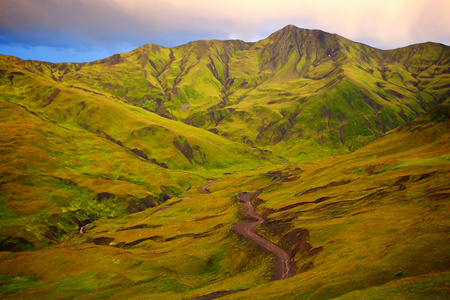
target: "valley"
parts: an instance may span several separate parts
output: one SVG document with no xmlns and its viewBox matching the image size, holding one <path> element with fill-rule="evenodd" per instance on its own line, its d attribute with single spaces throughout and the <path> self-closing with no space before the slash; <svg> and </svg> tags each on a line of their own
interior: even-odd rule
<svg viewBox="0 0 450 300">
<path fill-rule="evenodd" d="M 202 40 L 171 48 L 150 44 L 91 63 L 51 63 L 25 60 L 0 54 L 0 295 L 2 299 L 143 299 L 336 299 L 446 299 L 450 274 L 449 239 L 450 157 L 450 46 L 430 42 L 392 50 L 381 50 L 321 31 L 301 29 L 290 25 L 257 42 Z"/>
</svg>

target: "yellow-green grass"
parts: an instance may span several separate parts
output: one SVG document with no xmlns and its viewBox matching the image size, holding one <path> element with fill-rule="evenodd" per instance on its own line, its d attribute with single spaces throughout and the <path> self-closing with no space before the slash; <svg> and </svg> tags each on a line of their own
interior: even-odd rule
<svg viewBox="0 0 450 300">
<path fill-rule="evenodd" d="M 1 155 L 2 208 L 1 231 L 3 236 L 25 236 L 27 240 L 38 247 L 56 241 L 67 233 L 76 229 L 78 225 L 74 220 L 95 219 L 122 215 L 134 210 L 131 203 L 136 201 L 137 208 L 145 208 L 139 200 L 148 197 L 149 204 L 157 205 L 162 194 L 174 195 L 185 190 L 193 183 L 202 179 L 193 175 L 167 170 L 141 159 L 130 151 L 126 151 L 118 145 L 91 133 L 68 129 L 47 121 L 44 117 L 37 114 L 31 114 L 24 108 L 1 100 L 1 114 L 7 119 L 9 115 L 15 117 L 1 124 Z M 98 197 L 106 192 L 106 201 Z M 58 229 L 48 229 L 55 225 Z"/>
<path fill-rule="evenodd" d="M 181 193 L 203 177 L 219 177 L 224 173 L 231 173 L 236 170 L 266 166 L 279 159 L 271 155 L 231 141 L 207 131 L 170 120 L 119 100 L 110 94 L 101 94 L 87 90 L 82 90 L 63 84 L 25 67 L 23 62 L 7 57 L 2 57 L 3 66 L 9 69 L 2 73 L 0 89 L 1 100 L 2 178 L 2 227 L 1 231 L 3 248 L 19 250 L 45 246 L 65 238 L 68 234 L 87 222 L 101 218 L 119 216 L 161 203 L 167 198 Z M 54 65 L 39 64 L 39 68 L 46 67 L 44 71 L 53 69 Z M 189 171 L 180 174 L 176 169 Z"/>
<path fill-rule="evenodd" d="M 265 201 L 260 206 L 261 211 L 270 211 L 268 226 L 260 229 L 260 233 L 275 242 L 284 243 L 286 247 L 293 247 L 292 241 L 286 242 L 282 237 L 289 231 L 300 227 L 309 231 L 308 241 L 313 248 L 323 247 L 323 251 L 311 257 L 308 253 L 298 252 L 295 257 L 297 268 L 301 273 L 288 280 L 269 284 L 244 292 L 230 296 L 229 299 L 244 299 L 250 297 L 276 299 L 281 297 L 291 299 L 306 298 L 317 299 L 332 298 L 349 293 L 348 298 L 366 297 L 380 299 L 385 295 L 400 297 L 435 298 L 448 293 L 448 269 L 450 261 L 448 255 L 448 238 L 444 232 L 449 229 L 448 208 L 450 163 L 446 146 L 449 142 L 448 130 L 450 125 L 447 121 L 422 130 L 402 134 L 400 140 L 398 135 L 393 133 L 351 154 L 293 166 L 289 169 L 279 169 L 285 173 L 285 178 L 300 177 L 293 181 L 275 183 L 265 188 L 259 197 Z M 400 150 L 395 146 L 400 141 L 408 148 Z M 315 201 L 325 197 L 329 198 L 322 201 Z M 403 271 L 400 275 L 395 276 L 399 271 Z"/>
<path fill-rule="evenodd" d="M 238 41 L 198 41 L 172 49 L 151 45 L 89 64 L 53 64 L 0 56 L 0 242 L 3 249 L 23 252 L 0 252 L 0 292 L 3 298 L 131 298 L 176 299 L 200 296 L 216 291 L 249 289 L 223 298 L 311 299 L 344 298 L 436 298 L 448 293 L 448 244 L 449 150 L 449 47 L 431 42 L 386 52 L 318 31 L 301 30 L 290 26 L 255 44 Z M 258 233 L 292 252 L 298 275 L 280 282 L 269 282 L 273 257 L 231 231 L 231 225 L 241 218 L 235 193 L 262 191 L 254 203 L 267 220 L 258 229 Z M 199 190 L 208 180 L 220 178 L 205 195 Z M 81 235 L 78 228 L 90 223 Z"/>
<path fill-rule="evenodd" d="M 200 289 L 190 294 L 206 293 L 214 288 L 243 289 L 270 279 L 270 256 L 251 248 L 249 243 L 230 232 L 231 225 L 235 222 L 238 205 L 232 197 L 214 193 L 210 195 L 198 195 L 167 201 L 165 210 L 152 209 L 125 217 L 98 221 L 87 227 L 84 235 L 75 234 L 62 245 L 31 252 L 32 256 L 24 260 L 22 256 L 11 253 L 3 256 L 1 272 L 10 276 L 2 279 L 7 283 L 4 287 L 2 297 L 21 297 L 28 295 L 35 297 L 80 297 L 84 295 L 91 297 L 104 297 L 108 295 L 134 297 L 141 296 L 175 298 L 192 290 Z M 18 278 L 31 278 L 33 285 L 25 284 L 18 287 L 20 291 L 12 296 L 7 293 L 15 288 Z M 44 268 L 51 261 L 55 264 L 53 268 Z M 145 240 L 133 246 L 131 242 Z M 35 275 L 27 276 L 19 275 L 30 273 Z M 114 239 L 110 243 L 107 238 Z M 129 243 L 129 246 L 119 243 Z"/>
<path fill-rule="evenodd" d="M 247 156 L 247 160 L 258 159 L 257 152 L 253 150 L 206 131 L 164 118 L 157 115 L 106 96 L 94 94 L 46 82 L 34 77 L 17 76 L 15 83 L 12 87 L 4 85 L 4 98 L 8 101 L 25 106 L 34 111 L 39 111 L 45 116 L 63 126 L 81 128 L 92 132 L 110 136 L 130 149 L 138 149 L 144 152 L 148 157 L 165 164 L 172 169 L 191 169 L 193 165 L 201 164 L 213 169 L 236 164 L 241 158 L 235 154 Z M 193 150 L 193 157 L 187 157 L 177 149 L 173 142 L 180 139 L 186 139 Z M 50 104 L 46 104 L 47 100 L 46 94 L 51 94 L 55 88 L 60 91 Z M 28 87 L 25 91 L 23 87 Z"/>
<path fill-rule="evenodd" d="M 450 163 L 448 153 L 450 121 L 433 123 L 431 112 L 415 122 L 409 130 L 395 130 L 353 153 L 304 163 L 281 166 L 274 170 L 263 169 L 227 175 L 209 187 L 211 194 L 201 194 L 198 185 L 160 206 L 122 217 L 99 220 L 88 226 L 83 235 L 75 233 L 62 244 L 44 249 L 19 253 L 3 253 L 0 265 L 4 298 L 30 297 L 95 298 L 145 297 L 175 299 L 199 296 L 215 291 L 249 289 L 223 298 L 232 299 L 265 298 L 269 299 L 288 298 L 330 299 L 335 297 L 380 299 L 384 297 L 410 298 L 435 298 L 448 293 L 448 238 L 445 233 L 448 228 L 448 206 Z M 234 196 L 239 192 L 252 192 L 262 188 L 258 209 L 269 219 L 258 230 L 260 234 L 288 249 L 294 250 L 299 243 L 303 245 L 294 256 L 297 274 L 288 280 L 270 282 L 272 258 L 232 232 L 231 225 L 239 219 L 239 206 Z M 305 229 L 309 233 L 301 239 L 286 238 L 289 231 Z"/>
<path fill-rule="evenodd" d="M 99 61 L 87 64 L 52 64 L 21 60 L 4 56 L 2 70 L 30 73 L 63 86 L 88 90 L 91 96 L 100 93 L 111 100 L 141 107 L 163 116 L 217 132 L 229 139 L 273 151 L 283 157 L 286 151 L 291 161 L 302 161 L 355 150 L 371 140 L 426 111 L 449 97 L 449 48 L 445 45 L 426 43 L 394 50 L 384 51 L 350 41 L 340 36 L 289 26 L 254 44 L 240 41 L 199 41 L 172 48 L 149 45 Z M 188 167 L 186 160 L 173 163 L 175 167 Z M 8 73 L 4 73 L 4 86 L 9 86 Z M 84 118 L 84 124 L 94 129 L 88 121 Z M 21 75 L 16 75 L 12 81 L 18 80 Z M 354 128 L 368 128 L 364 132 Z"/>
<path fill-rule="evenodd" d="M 119 216 L 160 204 L 168 198 L 179 194 L 207 178 L 217 178 L 227 173 L 270 165 L 281 160 L 270 154 L 229 140 L 207 131 L 165 118 L 141 108 L 130 105 L 112 95 L 75 88 L 53 79 L 46 70 L 52 71 L 55 65 L 37 64 L 44 74 L 24 66 L 28 63 L 3 56 L 2 65 L 7 68 L 0 78 L 1 112 L 2 183 L 1 200 L 1 244 L 3 249 L 18 250 L 47 246 L 63 239 L 86 223 L 98 219 Z"/>
</svg>

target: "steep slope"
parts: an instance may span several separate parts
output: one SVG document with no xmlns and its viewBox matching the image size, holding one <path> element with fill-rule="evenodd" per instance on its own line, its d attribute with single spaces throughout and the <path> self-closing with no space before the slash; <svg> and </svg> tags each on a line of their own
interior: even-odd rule
<svg viewBox="0 0 450 300">
<path fill-rule="evenodd" d="M 32 113 L 26 108 L 0 99 L 1 115 L 5 121 L 0 125 L 1 173 L 0 177 L 1 191 L 0 249 L 5 250 L 18 251 L 30 248 L 40 247 L 57 242 L 80 227 L 97 219 L 118 216 L 146 209 L 157 205 L 188 188 L 196 178 L 179 172 L 171 172 L 139 157 L 131 151 L 97 135 L 80 130 L 65 128 L 51 122 L 42 114 Z"/>
<path fill-rule="evenodd" d="M 370 299 L 401 297 L 408 298 L 442 298 L 448 291 L 444 284 L 449 280 L 448 238 L 443 232 L 448 226 L 448 209 L 450 169 L 449 151 L 450 103 L 446 101 L 428 113 L 390 132 L 353 153 L 274 170 L 264 175 L 273 177 L 271 185 L 257 187 L 261 191 L 256 202 L 267 217 L 266 225 L 261 227 L 260 234 L 292 251 L 298 276 L 280 283 L 269 284 L 233 297 L 237 299 L 256 298 L 270 295 L 270 299 L 285 298 L 300 298 L 321 299 L 341 296 L 345 299 L 365 298 Z"/>
<path fill-rule="evenodd" d="M 151 45 L 86 64 L 26 61 L 10 56 L 0 56 L 0 294 L 2 298 L 150 298 L 175 299 L 228 294 L 227 298 L 390 298 L 397 295 L 436 298 L 448 294 L 449 265 L 447 227 L 448 222 L 450 125 L 450 47 L 429 42 L 384 52 L 325 32 L 288 26 L 255 44 L 238 41 L 199 41 L 172 48 Z M 236 195 L 249 195 L 263 221 L 257 228 L 258 234 L 291 255 L 296 275 L 281 282 L 271 282 L 273 256 L 233 231 L 233 225 L 243 218 Z"/>
<path fill-rule="evenodd" d="M 310 157 L 313 151 L 328 150 L 332 152 L 344 149 L 354 150 L 384 132 L 412 119 L 438 103 L 449 97 L 449 48 L 443 45 L 429 44 L 419 45 L 396 51 L 382 51 L 352 42 L 336 35 L 332 35 L 319 31 L 307 31 L 290 26 L 255 44 L 251 49 L 258 53 L 258 64 L 251 73 L 254 77 L 246 81 L 256 80 L 255 75 L 267 77 L 259 85 L 251 87 L 246 93 L 236 94 L 235 114 L 246 120 L 245 124 L 252 124 L 252 140 L 261 145 L 275 145 L 276 152 L 295 157 L 303 152 Z M 426 75 L 443 83 L 434 85 L 419 72 L 427 68 L 436 71 Z M 222 127 L 225 134 L 230 135 L 230 127 L 224 121 L 216 127 L 220 133 Z M 239 135 L 240 130 L 234 130 L 231 136 Z M 395 78 L 404 77 L 403 83 Z M 237 65 L 246 65 L 243 61 Z"/>
<path fill-rule="evenodd" d="M 21 62 L 31 71 L 65 85 L 85 89 L 104 94 L 146 109 L 168 118 L 175 119 L 206 129 L 232 140 L 267 149 L 295 160 L 301 160 L 354 150 L 383 133 L 413 119 L 449 97 L 450 83 L 449 67 L 450 51 L 448 46 L 431 43 L 414 45 L 400 49 L 384 51 L 350 41 L 342 37 L 316 30 L 306 30 L 288 26 L 257 43 L 245 43 L 241 41 L 199 41 L 173 48 L 166 48 L 155 45 L 146 45 L 128 53 L 118 54 L 106 59 L 86 64 L 51 64 L 39 62 Z"/>
<path fill-rule="evenodd" d="M 63 245 L 21 253 L 2 252 L 0 262 L 3 298 L 38 297 L 139 298 L 144 297 L 174 299 L 197 297 L 222 291 L 228 294 L 227 299 L 265 298 L 270 299 L 328 299 L 340 296 L 344 299 L 400 297 L 431 298 L 445 297 L 449 278 L 448 238 L 445 233 L 448 216 L 450 165 L 448 150 L 450 145 L 450 108 L 448 100 L 425 115 L 390 132 L 354 153 L 282 167 L 261 173 L 253 172 L 228 175 L 208 186 L 210 194 L 201 193 L 198 186 L 166 202 L 163 206 L 123 217 L 96 221 L 86 228 L 83 236 L 75 232 Z M 238 219 L 239 206 L 234 194 L 258 191 L 253 203 L 266 220 L 259 228 L 259 234 L 288 250 L 296 267 L 296 275 L 289 279 L 265 283 L 270 280 L 272 257 L 233 233 L 230 228 Z"/>
<path fill-rule="evenodd" d="M 96 219 L 123 215 L 157 205 L 189 188 L 195 181 L 204 180 L 201 176 L 209 176 L 251 166 L 270 164 L 270 160 L 279 161 L 270 155 L 230 141 L 207 131 L 172 121 L 104 94 L 67 86 L 48 79 L 35 69 L 30 69 L 19 59 L 1 57 L 0 93 L 1 139 L 2 166 L 0 174 L 2 205 L 2 227 L 0 231 L 0 250 L 17 250 L 45 246 L 63 239 L 67 234 Z M 175 170 L 186 170 L 191 173 L 182 173 Z"/>
<path fill-rule="evenodd" d="M 3 99 L 43 113 L 51 120 L 61 125 L 74 126 L 103 136 L 122 146 L 132 149 L 136 148 L 136 153 L 144 158 L 153 159 L 158 163 L 162 160 L 170 169 L 191 169 L 197 165 L 220 168 L 238 163 L 240 158 L 236 157 L 236 153 L 252 157 L 254 150 L 202 130 L 163 118 L 145 110 L 134 107 L 114 96 L 52 81 L 34 68 L 30 69 L 27 62 L 9 57 L 3 57 L 2 95 Z"/>
</svg>

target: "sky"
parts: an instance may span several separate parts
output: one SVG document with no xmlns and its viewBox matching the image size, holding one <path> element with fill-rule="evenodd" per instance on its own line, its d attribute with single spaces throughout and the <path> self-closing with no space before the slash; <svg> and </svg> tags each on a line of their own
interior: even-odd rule
<svg viewBox="0 0 450 300">
<path fill-rule="evenodd" d="M 450 0 L 0 0 L 0 54 L 13 55 L 21 58 L 54 62 L 89 62 L 132 50 L 145 44 L 151 43 L 167 47 L 173 47 L 197 40 L 217 39 L 221 40 L 238 39 L 248 42 L 254 42 L 265 38 L 289 24 L 308 29 L 317 29 L 338 34 L 349 39 L 382 49 L 391 49 L 428 41 L 450 45 Z"/>
</svg>

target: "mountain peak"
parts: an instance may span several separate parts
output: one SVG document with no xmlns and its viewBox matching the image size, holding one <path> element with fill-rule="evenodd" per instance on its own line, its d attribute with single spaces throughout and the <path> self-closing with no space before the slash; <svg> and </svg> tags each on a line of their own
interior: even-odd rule
<svg viewBox="0 0 450 300">
<path fill-rule="evenodd" d="M 286 26 L 270 35 L 269 38 L 274 37 L 285 36 L 296 35 L 300 32 L 306 32 L 310 30 L 299 28 L 293 25 L 286 25 Z"/>
<path fill-rule="evenodd" d="M 292 31 L 302 29 L 294 25 L 290 24 L 288 25 L 287 25 L 278 31 Z"/>
<path fill-rule="evenodd" d="M 287 25 L 281 29 L 273 33 L 271 36 L 286 35 L 293 35 L 291 34 L 298 35 L 307 35 L 311 34 L 320 35 L 333 35 L 333 34 L 320 30 L 316 29 L 312 29 L 300 28 L 294 25 L 290 24 L 288 25 Z"/>
<path fill-rule="evenodd" d="M 298 62 L 302 57 L 306 57 L 309 60 L 314 57 L 314 60 L 319 60 L 327 57 L 332 53 L 336 52 L 339 48 L 338 37 L 337 35 L 318 30 L 312 30 L 300 28 L 293 25 L 288 25 L 269 36 L 264 42 L 268 46 L 270 47 L 270 59 L 269 68 L 276 69 L 281 66 L 284 65 L 292 54 L 296 55 Z"/>
<path fill-rule="evenodd" d="M 0 252 L 0 294 L 8 298 L 55 298 L 64 295 L 73 298 L 125 297 L 133 295 L 151 298 L 201 299 L 237 293 L 239 298 L 274 298 L 284 293 L 298 299 L 306 295 L 318 299 L 352 295 L 365 299 L 375 292 L 391 298 L 397 295 L 413 298 L 418 287 L 432 299 L 444 296 L 448 273 L 448 235 L 442 232 L 448 199 L 450 132 L 450 47 L 428 43 L 388 51 L 378 50 L 323 31 L 303 29 L 288 25 L 268 38 L 256 42 L 204 40 L 170 48 L 149 44 L 135 50 L 86 64 L 48 63 L 0 55 Z M 297 268 L 303 280 L 285 280 L 282 285 L 265 288 L 272 262 L 267 253 L 256 251 L 250 242 L 236 236 L 241 225 L 238 202 L 250 203 L 255 198 L 264 213 L 264 232 L 278 242 L 277 253 L 283 255 L 285 268 L 274 266 L 272 280 Z M 333 289 L 327 289 L 329 277 L 333 278 Z M 336 240 L 347 247 L 333 246 Z M 372 263 L 383 254 L 380 264 Z M 424 238 L 416 238 L 419 229 Z"/>
<path fill-rule="evenodd" d="M 305 43 L 309 44 L 318 42 L 322 44 L 326 44 L 332 41 L 334 43 L 337 36 L 336 34 L 332 34 L 321 30 L 313 29 L 306 29 L 297 27 L 293 25 L 288 25 L 277 31 L 268 37 L 268 39 L 272 40 L 276 43 L 283 43 L 287 41 L 301 43 L 301 44 Z"/>
</svg>

